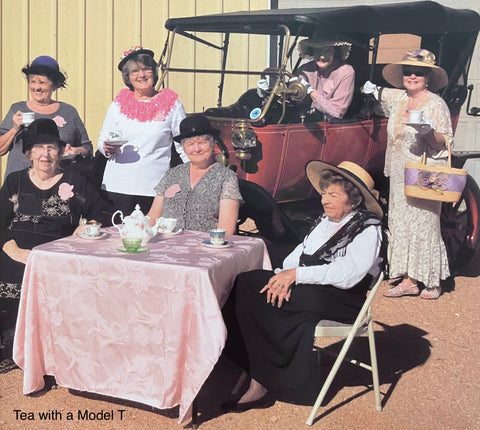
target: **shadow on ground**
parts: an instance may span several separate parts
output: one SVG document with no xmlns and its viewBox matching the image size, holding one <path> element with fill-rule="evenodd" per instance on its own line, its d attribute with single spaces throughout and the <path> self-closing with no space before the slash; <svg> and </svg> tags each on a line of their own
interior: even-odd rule
<svg viewBox="0 0 480 430">
<path fill-rule="evenodd" d="M 380 322 L 376 322 L 376 340 L 380 385 L 386 385 L 387 389 L 382 390 L 382 403 L 384 407 L 403 374 L 418 366 L 423 365 L 428 359 L 430 355 L 431 344 L 425 337 L 428 333 L 417 327 L 407 324 L 402 324 L 395 326 L 389 326 Z M 206 422 L 222 414 L 220 404 L 229 399 L 231 391 L 241 372 L 239 368 L 222 356 L 214 370 L 204 385 L 198 397 L 198 423 Z M 343 405 L 373 390 L 371 372 L 344 362 L 340 368 L 322 406 L 329 407 L 317 419 L 324 417 Z M 368 338 L 357 338 L 353 343 L 348 355 L 353 358 L 369 363 Z M 335 395 L 345 387 L 364 387 L 366 388 L 340 403 L 335 403 Z M 322 366 L 322 376 L 324 380 L 335 360 L 330 354 L 322 353 L 320 358 Z M 330 352 L 338 352 L 344 343 L 339 341 L 329 345 L 325 349 Z M 318 391 L 320 391 L 322 381 L 319 381 Z M 379 325 L 383 330 L 378 330 Z"/>
</svg>

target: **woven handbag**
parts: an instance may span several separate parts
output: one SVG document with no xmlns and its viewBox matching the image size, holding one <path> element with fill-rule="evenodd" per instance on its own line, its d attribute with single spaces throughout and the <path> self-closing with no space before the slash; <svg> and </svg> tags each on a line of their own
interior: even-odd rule
<svg viewBox="0 0 480 430">
<path fill-rule="evenodd" d="M 451 168 L 451 151 L 450 142 L 447 142 L 448 158 L 447 166 L 426 165 L 426 153 L 423 154 L 419 163 L 406 163 L 404 177 L 405 184 L 404 191 L 406 196 L 430 200 L 432 200 L 455 203 L 459 200 L 465 186 L 467 177 L 467 171 L 463 169 Z"/>
</svg>

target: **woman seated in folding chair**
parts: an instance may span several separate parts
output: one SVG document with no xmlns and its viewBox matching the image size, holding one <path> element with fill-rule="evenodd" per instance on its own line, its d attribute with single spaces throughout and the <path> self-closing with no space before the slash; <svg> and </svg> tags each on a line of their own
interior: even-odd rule
<svg viewBox="0 0 480 430">
<path fill-rule="evenodd" d="M 342 162 L 338 167 L 316 160 L 308 163 L 306 167 L 307 176 L 314 187 L 321 194 L 324 214 L 305 238 L 283 262 L 283 268 L 272 271 L 257 270 L 241 274 L 237 279 L 235 288 L 224 310 L 228 333 L 225 355 L 238 364 L 251 376 L 249 388 L 243 395 L 223 404 L 224 411 L 239 412 L 254 408 L 264 408 L 272 405 L 275 399 L 292 403 L 313 404 L 318 392 L 320 374 L 319 365 L 312 351 L 315 326 L 322 318 L 351 324 L 354 321 L 365 300 L 367 291 L 373 276 L 379 275 L 380 253 L 382 241 L 382 208 L 374 195 L 373 180 L 365 170 L 351 162 Z"/>
</svg>

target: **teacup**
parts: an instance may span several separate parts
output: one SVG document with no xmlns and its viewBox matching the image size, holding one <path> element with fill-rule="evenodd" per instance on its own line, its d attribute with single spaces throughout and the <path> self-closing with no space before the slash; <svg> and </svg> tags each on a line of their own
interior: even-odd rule
<svg viewBox="0 0 480 430">
<path fill-rule="evenodd" d="M 35 117 L 35 113 L 33 112 L 23 112 L 21 113 L 22 117 L 22 121 L 25 126 L 27 126 L 31 124 L 34 121 Z"/>
<path fill-rule="evenodd" d="M 94 221 L 89 221 L 83 223 L 85 233 L 87 236 L 94 237 L 98 236 L 100 233 L 101 223 Z"/>
<path fill-rule="evenodd" d="M 133 252 L 131 253 L 137 252 L 140 248 L 142 244 L 142 238 L 123 238 L 122 241 L 124 247 L 127 252 Z"/>
<path fill-rule="evenodd" d="M 226 231 L 223 229 L 211 229 L 210 232 L 210 242 L 215 246 L 220 246 L 224 244 L 225 242 L 225 237 Z"/>
<path fill-rule="evenodd" d="M 423 121 L 423 111 L 421 110 L 409 110 L 409 122 L 412 123 L 422 123 Z"/>
<path fill-rule="evenodd" d="M 158 233 L 171 233 L 174 229 L 176 225 L 177 220 L 173 218 L 169 218 L 161 217 L 157 220 L 158 229 Z"/>
</svg>

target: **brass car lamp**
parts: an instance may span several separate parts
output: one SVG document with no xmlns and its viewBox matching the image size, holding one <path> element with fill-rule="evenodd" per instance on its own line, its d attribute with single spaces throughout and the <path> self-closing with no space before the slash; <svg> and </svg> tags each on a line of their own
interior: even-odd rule
<svg viewBox="0 0 480 430">
<path fill-rule="evenodd" d="M 240 160 L 247 160 L 251 158 L 251 149 L 256 147 L 257 141 L 257 137 L 254 131 L 244 119 L 239 122 L 232 129 L 232 144 L 236 152 L 236 158 Z"/>
</svg>

